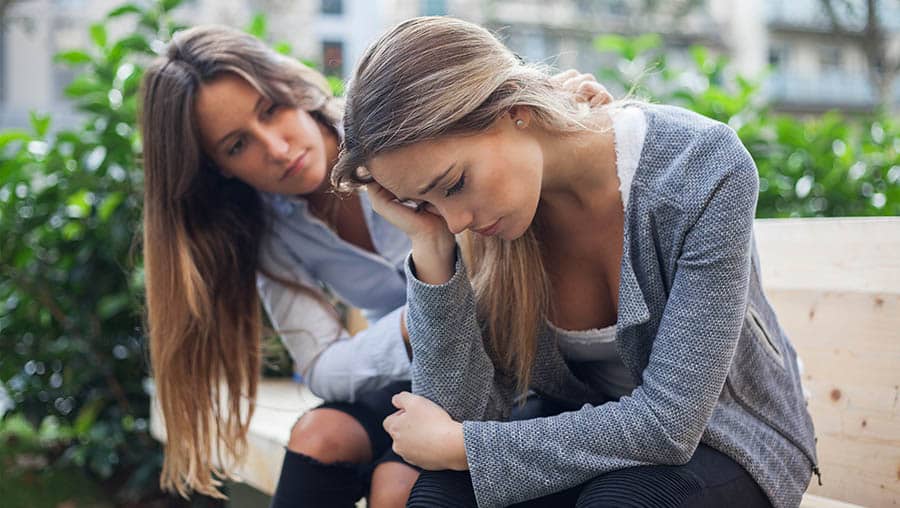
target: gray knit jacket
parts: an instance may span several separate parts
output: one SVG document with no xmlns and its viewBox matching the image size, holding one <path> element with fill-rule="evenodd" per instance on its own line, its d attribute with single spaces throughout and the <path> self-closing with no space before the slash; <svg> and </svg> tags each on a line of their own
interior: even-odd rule
<svg viewBox="0 0 900 508">
<path fill-rule="evenodd" d="M 688 111 L 668 106 L 641 105 L 647 117 L 647 133 L 626 212 L 616 331 L 616 348 L 638 387 L 629 395 L 612 402 L 581 381 L 566 362 L 547 327 L 540 334 L 530 387 L 541 395 L 570 405 L 576 409 L 552 417 L 507 422 L 514 395 L 485 352 L 472 289 L 460 260 L 450 281 L 438 286 L 421 283 L 415 276 L 411 260 L 407 264 L 408 296 L 407 322 L 413 351 L 412 390 L 443 406 L 464 428 L 465 450 L 479 507 L 505 506 L 579 485 L 605 472 L 639 465 L 687 463 L 700 441 L 730 456 L 752 475 L 776 507 L 798 506 L 816 465 L 814 429 L 803 398 L 795 351 L 779 324 L 761 286 L 752 229 L 759 179 L 754 162 L 731 128 Z"/>
</svg>

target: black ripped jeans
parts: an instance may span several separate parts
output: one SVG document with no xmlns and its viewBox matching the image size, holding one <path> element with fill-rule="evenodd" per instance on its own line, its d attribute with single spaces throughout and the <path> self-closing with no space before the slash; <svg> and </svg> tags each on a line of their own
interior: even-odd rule
<svg viewBox="0 0 900 508">
<path fill-rule="evenodd" d="M 368 494 L 374 469 L 381 463 L 390 462 L 407 463 L 393 451 L 391 438 L 382 427 L 383 419 L 396 410 L 390 401 L 394 394 L 411 389 L 409 381 L 392 384 L 382 389 L 361 395 L 356 403 L 329 402 L 318 407 L 338 410 L 348 414 L 360 423 L 368 436 L 372 447 L 373 462 L 364 464 L 342 463 L 323 463 L 311 457 L 287 449 L 277 487 L 269 508 L 353 508 L 357 500 Z"/>
</svg>

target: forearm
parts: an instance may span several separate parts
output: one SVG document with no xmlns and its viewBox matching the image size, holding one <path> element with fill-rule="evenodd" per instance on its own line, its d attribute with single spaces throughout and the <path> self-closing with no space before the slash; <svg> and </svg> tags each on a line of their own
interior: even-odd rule
<svg viewBox="0 0 900 508">
<path fill-rule="evenodd" d="M 476 317 L 475 298 L 462 261 L 457 259 L 454 273 L 444 285 L 428 284 L 418 279 L 412 272 L 411 262 L 407 264 L 408 287 L 408 315 L 407 320 L 413 353 L 412 376 L 414 393 L 424 396 L 444 407 L 455 421 L 503 418 L 511 404 L 511 395 L 494 383 L 494 367 L 484 348 L 480 327 Z"/>
<path fill-rule="evenodd" d="M 394 382 L 409 379 L 410 371 L 407 350 L 403 340 L 401 330 L 403 309 L 397 309 L 358 334 L 344 337 L 330 344 L 317 358 L 305 374 L 305 380 L 312 392 L 321 398 L 332 401 L 355 401 L 358 394 L 384 387 Z"/>
</svg>

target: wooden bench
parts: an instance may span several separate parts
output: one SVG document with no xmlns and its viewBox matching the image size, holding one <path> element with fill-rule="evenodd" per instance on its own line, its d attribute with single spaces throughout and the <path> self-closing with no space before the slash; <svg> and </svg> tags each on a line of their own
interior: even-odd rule
<svg viewBox="0 0 900 508">
<path fill-rule="evenodd" d="M 834 508 L 858 505 L 889 506 L 900 504 L 900 349 L 900 218 L 880 219 L 837 219 L 757 220 L 756 233 L 766 291 L 805 365 L 804 384 L 811 394 L 809 405 L 816 426 L 823 485 L 819 486 L 814 478 L 801 506 L 805 508 Z M 320 402 L 305 387 L 288 380 L 265 380 L 260 387 L 258 408 L 251 424 L 248 459 L 235 473 L 248 484 L 265 493 L 273 493 L 290 429 L 302 412 Z M 152 411 L 151 428 L 157 438 L 164 439 L 158 411 Z"/>
</svg>

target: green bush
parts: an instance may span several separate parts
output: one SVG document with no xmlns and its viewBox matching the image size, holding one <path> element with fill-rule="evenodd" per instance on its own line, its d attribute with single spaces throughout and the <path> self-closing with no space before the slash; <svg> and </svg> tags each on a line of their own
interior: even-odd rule
<svg viewBox="0 0 900 508">
<path fill-rule="evenodd" d="M 598 71 L 598 79 L 621 91 L 632 91 L 636 96 L 662 103 L 679 105 L 731 125 L 736 131 L 756 161 L 760 174 L 760 192 L 757 217 L 792 217 L 900 215 L 900 123 L 896 117 L 883 112 L 861 117 L 847 117 L 835 112 L 812 118 L 801 118 L 772 112 L 759 92 L 761 82 L 733 74 L 725 57 L 712 57 L 704 47 L 690 47 L 691 64 L 680 70 L 668 65 L 661 38 L 652 34 L 634 38 L 606 36 L 594 40 L 597 50 L 615 54 L 623 64 Z"/>
<path fill-rule="evenodd" d="M 100 483 L 115 479 L 122 486 L 113 493 L 119 503 L 132 503 L 159 495 L 156 485 L 161 459 L 159 446 L 148 433 L 147 362 L 141 328 L 142 273 L 128 255 L 139 228 L 142 175 L 137 163 L 140 147 L 136 124 L 136 97 L 144 62 L 153 55 L 152 42 L 177 28 L 167 14 L 178 2 L 164 1 L 145 7 L 127 4 L 110 12 L 104 21 L 90 26 L 91 49 L 65 52 L 58 54 L 56 60 L 84 71 L 65 89 L 85 120 L 80 129 L 53 131 L 50 117 L 32 113 L 32 131 L 8 130 L 0 133 L 0 346 L 0 381 L 15 404 L 13 415 L 43 429 L 51 421 L 66 431 L 58 436 L 44 460 L 60 468 L 78 467 Z M 137 30 L 120 40 L 110 40 L 105 23 L 123 15 L 137 18 Z"/>
<path fill-rule="evenodd" d="M 136 123 L 138 90 L 144 66 L 180 26 L 171 19 L 178 0 L 163 0 L 140 4 L 125 4 L 109 12 L 102 21 L 90 26 L 91 48 L 58 53 L 56 60 L 82 71 L 65 90 L 84 118 L 78 130 L 53 130 L 50 117 L 32 112 L 30 130 L 0 131 L 0 387 L 15 405 L 0 421 L 0 491 L 30 472 L 13 468 L 25 456 L 40 457 L 40 462 L 55 471 L 78 471 L 97 482 L 118 505 L 179 505 L 175 499 L 165 499 L 157 488 L 162 449 L 149 433 L 149 369 L 142 323 L 143 272 L 135 251 L 139 246 L 143 174 L 139 165 L 140 141 Z M 122 39 L 111 40 L 106 29 L 111 21 L 131 17 L 135 28 Z M 59 429 L 53 440 L 33 440 L 27 454 L 13 444 L 28 440 L 39 429 Z M 252 28 L 265 30 L 265 20 L 257 17 Z"/>
</svg>

